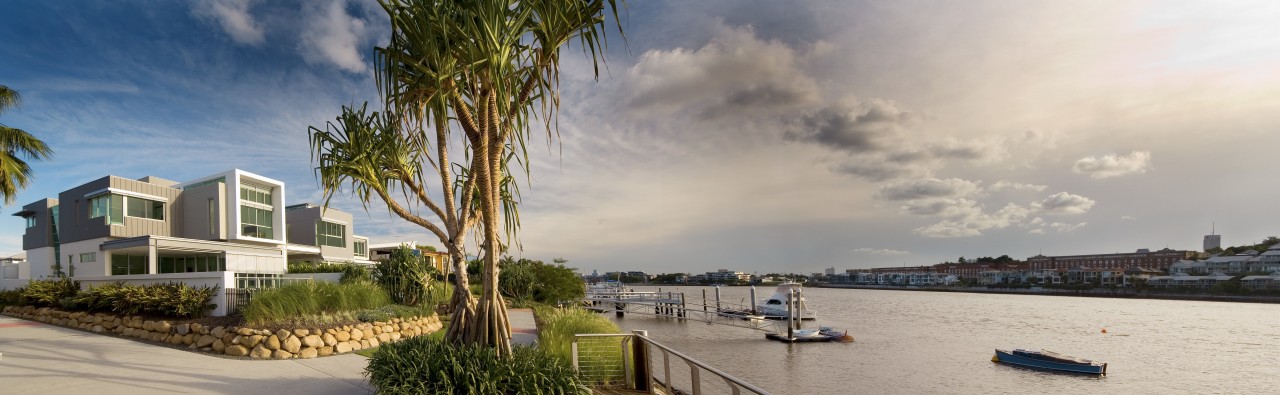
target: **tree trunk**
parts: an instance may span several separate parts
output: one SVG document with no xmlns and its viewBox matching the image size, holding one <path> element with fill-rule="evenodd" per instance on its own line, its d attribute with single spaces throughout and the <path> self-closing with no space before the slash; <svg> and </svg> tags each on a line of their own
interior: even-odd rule
<svg viewBox="0 0 1280 395">
<path fill-rule="evenodd" d="M 448 247 L 455 277 L 453 294 L 449 305 L 450 317 L 450 325 L 446 333 L 446 340 L 452 343 L 458 344 L 467 342 L 465 337 L 464 330 L 475 317 L 475 300 L 472 296 L 469 289 L 469 276 L 466 271 L 467 263 L 461 248 L 455 244 L 450 243 Z"/>
</svg>

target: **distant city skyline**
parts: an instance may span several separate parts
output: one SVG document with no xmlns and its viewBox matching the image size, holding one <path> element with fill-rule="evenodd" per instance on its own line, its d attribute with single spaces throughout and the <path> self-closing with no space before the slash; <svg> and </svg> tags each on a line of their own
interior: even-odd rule
<svg viewBox="0 0 1280 395">
<path fill-rule="evenodd" d="M 531 147 L 531 182 L 522 184 L 520 256 L 547 261 L 561 256 L 582 273 L 635 270 L 653 273 L 706 272 L 721 268 L 759 273 L 928 265 L 963 257 L 1091 254 L 1167 248 L 1200 251 L 1206 234 L 1222 235 L 1221 246 L 1252 244 L 1280 232 L 1269 212 L 1280 192 L 1267 161 L 1280 142 L 1280 5 L 1270 2 L 941 2 L 803 1 L 744 4 L 729 1 L 632 1 L 624 16 L 625 42 L 612 29 L 608 62 L 597 83 L 581 58 L 565 56 L 559 139 Z M 322 203 L 309 152 L 307 129 L 335 118 L 341 105 L 377 100 L 372 79 L 372 47 L 388 40 L 388 23 L 376 2 L 338 0 L 273 2 L 223 0 L 191 3 L 13 3 L 0 16 L 0 83 L 22 92 L 24 103 L 0 116 L 0 123 L 32 132 L 56 150 L 52 160 L 34 163 L 35 182 L 4 208 L 0 229 L 0 256 L 21 253 L 22 218 L 7 216 L 27 204 L 108 174 L 135 179 L 150 175 L 181 181 L 237 167 L 285 182 L 290 203 Z M 379 200 L 365 208 L 348 195 L 339 195 L 331 204 L 356 216 L 357 232 L 376 244 L 410 239 L 438 247 L 436 237 L 389 214 Z"/>
</svg>

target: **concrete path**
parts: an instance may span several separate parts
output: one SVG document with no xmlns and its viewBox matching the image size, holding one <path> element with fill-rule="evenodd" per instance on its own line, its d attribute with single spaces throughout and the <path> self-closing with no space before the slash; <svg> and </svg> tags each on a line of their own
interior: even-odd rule
<svg viewBox="0 0 1280 395">
<path fill-rule="evenodd" d="M 362 373 L 369 359 L 354 353 L 306 360 L 264 361 L 221 358 L 108 335 L 99 335 L 0 315 L 0 392 L 18 394 L 90 393 L 97 395 L 155 393 L 212 394 L 350 394 L 373 393 Z M 536 330 L 531 309 L 514 309 L 509 312 L 514 334 L 512 343 L 531 344 L 536 341 Z"/>
</svg>

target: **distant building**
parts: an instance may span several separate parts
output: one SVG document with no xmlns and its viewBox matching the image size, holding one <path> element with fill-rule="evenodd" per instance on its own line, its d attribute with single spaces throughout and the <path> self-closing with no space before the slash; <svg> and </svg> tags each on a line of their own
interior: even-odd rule
<svg viewBox="0 0 1280 395">
<path fill-rule="evenodd" d="M 1213 249 L 1217 249 L 1221 248 L 1221 235 L 1212 234 L 1210 235 L 1205 235 L 1203 242 L 1203 250 L 1206 251 Z"/>
<path fill-rule="evenodd" d="M 1055 269 L 1069 269 L 1081 267 L 1106 268 L 1124 268 L 1132 266 L 1150 268 L 1165 269 L 1177 261 L 1190 259 L 1197 254 L 1193 251 L 1165 249 L 1156 251 L 1144 252 L 1082 255 L 1060 256 L 1051 256 L 1037 255 L 1026 259 L 1032 270 Z"/>
</svg>

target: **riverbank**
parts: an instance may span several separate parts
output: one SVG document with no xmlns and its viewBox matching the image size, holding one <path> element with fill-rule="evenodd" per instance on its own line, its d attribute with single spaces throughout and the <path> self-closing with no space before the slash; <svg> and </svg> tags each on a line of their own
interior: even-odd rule
<svg viewBox="0 0 1280 395">
<path fill-rule="evenodd" d="M 862 289 L 905 291 L 944 292 L 952 292 L 994 294 L 1014 294 L 1025 295 L 1091 297 L 1106 298 L 1173 300 L 1258 303 L 1280 304 L 1280 296 L 1253 296 L 1196 294 L 1155 293 L 1148 291 L 1139 292 L 1133 289 L 1060 290 L 1048 289 L 995 289 L 968 287 L 923 287 L 901 286 L 883 286 L 840 284 L 812 284 L 811 287 L 821 288 Z"/>
</svg>

